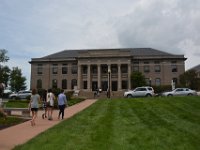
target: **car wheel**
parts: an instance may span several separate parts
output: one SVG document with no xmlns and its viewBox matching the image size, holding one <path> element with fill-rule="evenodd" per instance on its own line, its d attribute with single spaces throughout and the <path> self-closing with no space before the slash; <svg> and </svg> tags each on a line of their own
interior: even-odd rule
<svg viewBox="0 0 200 150">
<path fill-rule="evenodd" d="M 151 94 L 147 94 L 146 97 L 152 97 L 152 95 Z"/>
<path fill-rule="evenodd" d="M 16 97 L 14 96 L 10 98 L 13 100 L 16 100 Z"/>
<path fill-rule="evenodd" d="M 192 96 L 194 94 L 190 93 L 189 92 L 188 96 Z"/>
<path fill-rule="evenodd" d="M 127 98 L 132 98 L 132 95 L 129 94 L 128 96 L 127 94 Z"/>
<path fill-rule="evenodd" d="M 171 97 L 174 95 L 170 94 L 166 96 Z"/>
</svg>

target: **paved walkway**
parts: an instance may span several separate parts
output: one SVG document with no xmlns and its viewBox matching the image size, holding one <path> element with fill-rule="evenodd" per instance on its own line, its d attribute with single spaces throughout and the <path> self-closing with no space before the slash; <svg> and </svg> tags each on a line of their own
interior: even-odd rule
<svg viewBox="0 0 200 150">
<path fill-rule="evenodd" d="M 53 115 L 53 119 L 54 120 L 50 121 L 46 119 L 42 119 L 42 113 L 45 111 L 39 111 L 38 113 L 38 117 L 36 120 L 36 126 L 31 127 L 30 121 L 14 126 L 1 130 L 0 131 L 0 150 L 10 150 L 16 146 L 17 145 L 22 144 L 26 142 L 34 137 L 40 133 L 57 124 L 61 122 L 62 121 L 57 119 L 58 114 L 58 110 L 54 110 Z M 65 119 L 72 117 L 75 114 L 81 111 L 89 106 L 95 102 L 97 101 L 94 99 L 88 99 L 78 104 L 71 106 L 66 109 L 65 110 Z"/>
</svg>

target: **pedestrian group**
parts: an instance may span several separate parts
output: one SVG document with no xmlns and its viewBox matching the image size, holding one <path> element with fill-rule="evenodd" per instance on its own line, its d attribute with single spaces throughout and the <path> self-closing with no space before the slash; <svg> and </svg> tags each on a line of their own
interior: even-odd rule
<svg viewBox="0 0 200 150">
<path fill-rule="evenodd" d="M 35 126 L 36 125 L 35 121 L 37 117 L 38 114 L 39 104 L 42 99 L 43 110 L 44 108 L 44 114 L 43 112 L 42 117 L 43 119 L 47 118 L 49 120 L 53 120 L 53 116 L 52 118 L 54 107 L 54 102 L 56 98 L 55 97 L 54 92 L 53 94 L 52 89 L 48 89 L 48 91 L 45 91 L 41 97 L 40 96 L 37 92 L 36 88 L 35 90 L 34 88 L 32 91 L 32 94 L 30 98 L 29 109 L 31 112 L 32 113 L 31 126 Z M 65 94 L 63 88 L 58 96 L 57 101 L 58 99 L 58 109 L 59 107 L 58 119 L 64 119 L 64 111 L 67 106 L 67 98 Z"/>
</svg>

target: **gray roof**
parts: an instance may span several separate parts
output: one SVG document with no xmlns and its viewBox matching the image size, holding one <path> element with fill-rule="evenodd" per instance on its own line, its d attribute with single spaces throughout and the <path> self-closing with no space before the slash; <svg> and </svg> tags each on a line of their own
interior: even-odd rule
<svg viewBox="0 0 200 150">
<path fill-rule="evenodd" d="M 98 51 L 116 51 L 114 52 L 118 51 L 121 52 L 126 51 L 130 52 L 130 56 L 138 58 L 143 57 L 150 57 L 171 58 L 178 58 L 185 59 L 183 55 L 176 55 L 168 53 L 158 50 L 150 48 L 119 48 L 117 49 L 83 49 L 69 50 L 65 50 L 52 54 L 39 58 L 33 58 L 32 61 L 44 60 L 51 59 L 75 59 L 79 56 L 80 52 L 91 52 L 93 51 L 94 53 Z"/>
<path fill-rule="evenodd" d="M 122 51 L 125 50 L 129 50 L 131 54 L 131 55 L 140 56 L 164 56 L 162 55 L 166 56 L 173 55 L 173 54 L 168 53 L 154 49 L 148 48 L 126 48 L 122 49 L 89 49 L 85 50 L 87 49 L 77 50 L 64 50 L 47 56 L 41 58 L 55 58 L 72 57 L 78 57 L 78 53 L 80 52 L 87 51 L 98 51 L 96 50 L 100 51 L 113 50 L 113 51 L 118 50 Z"/>
<path fill-rule="evenodd" d="M 200 64 L 196 66 L 195 66 L 188 70 L 196 70 L 194 71 L 199 72 L 200 70 Z"/>
</svg>

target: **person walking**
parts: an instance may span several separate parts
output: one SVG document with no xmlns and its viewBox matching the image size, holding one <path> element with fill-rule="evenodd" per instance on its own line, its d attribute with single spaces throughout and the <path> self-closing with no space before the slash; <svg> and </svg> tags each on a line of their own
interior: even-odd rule
<svg viewBox="0 0 200 150">
<path fill-rule="evenodd" d="M 32 94 L 30 98 L 29 108 L 31 111 L 32 115 L 31 126 L 35 126 L 35 120 L 37 117 L 38 108 L 39 108 L 40 95 L 38 94 L 37 93 L 36 89 L 33 89 L 32 92 Z"/>
<path fill-rule="evenodd" d="M 46 100 L 47 90 L 44 90 L 42 96 L 43 103 L 43 107 L 44 113 L 42 115 L 43 120 L 45 118 L 47 118 L 47 111 Z"/>
<path fill-rule="evenodd" d="M 51 89 L 49 89 L 47 94 L 46 103 L 48 118 L 48 120 L 52 120 L 53 119 L 52 116 L 53 112 L 54 102 L 55 97 L 54 94 L 53 94 Z"/>
<path fill-rule="evenodd" d="M 58 104 L 59 110 L 58 119 L 60 119 L 60 115 L 62 115 L 62 119 L 64 119 L 64 112 L 65 108 L 67 105 L 67 99 L 65 93 L 64 95 L 64 90 L 62 89 L 60 94 L 58 96 Z"/>
</svg>

